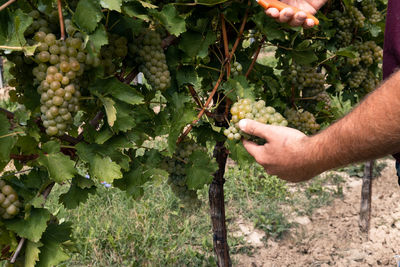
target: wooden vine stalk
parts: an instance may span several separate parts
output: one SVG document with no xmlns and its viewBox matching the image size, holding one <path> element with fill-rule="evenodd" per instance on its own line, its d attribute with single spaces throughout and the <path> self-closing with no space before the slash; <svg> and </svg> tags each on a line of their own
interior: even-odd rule
<svg viewBox="0 0 400 267">
<path fill-rule="evenodd" d="M 214 179 L 209 188 L 209 192 L 210 214 L 212 223 L 213 233 L 213 239 L 214 251 L 217 258 L 218 266 L 221 267 L 227 267 L 231 266 L 231 263 L 229 253 L 229 249 L 227 239 L 227 233 L 225 219 L 224 190 L 224 186 L 225 178 L 224 180 L 225 168 L 226 164 L 228 155 L 228 151 L 224 145 L 224 142 L 217 142 L 214 151 L 214 155 L 217 161 L 219 169 L 217 171 L 214 175 Z"/>
<path fill-rule="evenodd" d="M 360 216 L 359 221 L 360 230 L 368 235 L 369 229 L 370 227 L 371 209 L 372 183 L 373 175 L 374 161 L 370 161 L 365 163 L 365 164 L 361 194 Z"/>
</svg>

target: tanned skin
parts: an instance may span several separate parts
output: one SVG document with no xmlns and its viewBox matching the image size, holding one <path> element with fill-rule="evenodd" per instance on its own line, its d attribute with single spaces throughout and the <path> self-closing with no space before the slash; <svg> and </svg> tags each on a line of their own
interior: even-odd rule
<svg viewBox="0 0 400 267">
<path fill-rule="evenodd" d="M 267 143 L 262 146 L 243 139 L 243 143 L 248 152 L 262 165 L 269 174 L 276 175 L 282 179 L 293 182 L 298 182 L 308 180 L 326 170 L 352 163 L 376 158 L 398 152 L 400 145 L 400 70 L 394 74 L 376 90 L 370 94 L 350 113 L 323 131 L 316 135 L 308 137 L 299 131 L 292 128 L 262 124 L 252 120 L 242 120 L 238 123 L 242 131 L 265 139 Z"/>
<path fill-rule="evenodd" d="M 287 23 L 292 26 L 302 26 L 305 28 L 310 28 L 315 26 L 314 21 L 306 18 L 306 12 L 314 14 L 328 1 L 326 0 L 282 0 L 280 1 L 289 5 L 294 6 L 298 8 L 303 11 L 294 13 L 293 9 L 289 8 L 282 9 L 279 13 L 279 10 L 275 8 L 270 8 L 266 10 L 266 14 L 271 17 L 276 19 L 279 22 L 283 23 Z"/>
</svg>

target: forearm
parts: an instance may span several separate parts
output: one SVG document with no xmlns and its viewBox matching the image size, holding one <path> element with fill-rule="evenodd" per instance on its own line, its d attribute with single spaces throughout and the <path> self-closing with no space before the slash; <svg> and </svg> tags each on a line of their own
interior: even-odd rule
<svg viewBox="0 0 400 267">
<path fill-rule="evenodd" d="M 325 170 L 355 162 L 375 158 L 389 154 L 399 152 L 400 142 L 400 72 L 397 72 L 380 87 L 372 93 L 357 107 L 349 114 L 319 134 L 307 139 L 305 147 L 308 152 L 306 154 L 310 164 L 316 168 L 321 172 Z"/>
</svg>

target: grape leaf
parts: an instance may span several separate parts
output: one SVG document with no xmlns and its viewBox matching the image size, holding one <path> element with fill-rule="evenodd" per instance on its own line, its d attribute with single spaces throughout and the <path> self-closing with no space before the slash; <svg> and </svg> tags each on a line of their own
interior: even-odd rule
<svg viewBox="0 0 400 267">
<path fill-rule="evenodd" d="M 138 0 L 139 4 L 140 2 L 142 6 L 146 8 L 155 9 L 157 8 L 157 6 L 150 3 L 148 3 L 144 1 Z"/>
<path fill-rule="evenodd" d="M 25 254 L 25 259 L 24 266 L 27 267 L 34 267 L 37 261 L 39 261 L 39 257 L 40 249 L 39 249 L 43 244 L 39 242 L 33 242 L 29 240 L 28 239 L 26 243 Z"/>
<path fill-rule="evenodd" d="M 80 204 L 85 202 L 88 198 L 89 194 L 93 194 L 96 193 L 96 189 L 94 186 L 90 188 L 83 189 L 78 186 L 74 181 L 68 192 L 65 193 L 60 195 L 59 202 L 63 204 L 65 208 L 70 209 L 74 209 L 80 205 Z"/>
<path fill-rule="evenodd" d="M 56 182 L 59 183 L 63 182 L 72 178 L 77 172 L 74 161 L 70 160 L 68 156 L 65 155 L 60 152 L 56 152 L 58 153 L 43 154 L 39 156 L 38 162 L 47 168 L 50 178 Z"/>
<path fill-rule="evenodd" d="M 147 13 L 147 11 L 140 3 L 135 1 L 136 2 L 130 2 L 128 5 L 128 3 L 123 6 L 123 12 L 127 15 L 131 17 L 135 17 L 141 19 L 145 21 L 149 21 L 149 17 Z"/>
<path fill-rule="evenodd" d="M 201 88 L 202 77 L 200 77 L 194 68 L 195 67 L 189 66 L 182 66 L 177 72 L 176 77 L 178 84 L 178 86 L 181 86 L 185 84 L 191 84 L 196 88 Z"/>
<path fill-rule="evenodd" d="M 115 107 L 117 111 L 117 119 L 113 127 L 113 129 L 117 132 L 121 131 L 124 132 L 130 130 L 136 126 L 135 118 L 134 115 L 135 115 L 131 105 L 129 105 L 119 101 L 115 103 Z"/>
<path fill-rule="evenodd" d="M 22 219 L 15 219 L 9 220 L 4 222 L 8 230 L 14 231 L 17 235 L 21 237 L 26 238 L 34 242 L 38 242 L 43 234 L 47 227 L 47 222 L 50 218 L 50 214 L 48 210 L 41 208 L 39 209 L 32 209 L 29 216 L 26 220 Z"/>
<path fill-rule="evenodd" d="M 88 41 L 90 44 L 89 48 L 94 49 L 94 52 L 99 53 L 102 46 L 108 44 L 108 38 L 106 30 L 104 26 L 105 25 L 100 24 L 92 34 L 88 35 Z"/>
<path fill-rule="evenodd" d="M 6 9 L 5 11 L 1 12 L 0 19 L 0 42 L 1 46 L 21 47 L 19 48 L 25 47 L 26 41 L 24 35 L 25 30 L 27 29 L 32 22 L 33 19 L 26 14 L 25 14 L 19 9 L 12 12 L 6 12 L 10 9 Z M 0 47 L 0 50 L 8 48 Z"/>
<path fill-rule="evenodd" d="M 102 156 L 96 154 L 91 160 L 90 165 L 90 172 L 91 176 L 96 178 L 100 181 L 104 181 L 108 183 L 112 183 L 114 179 L 118 179 L 122 178 L 121 167 L 116 163 L 111 160 L 110 157 L 100 157 Z"/>
<path fill-rule="evenodd" d="M 103 97 L 99 96 L 99 98 L 102 102 L 106 112 L 107 117 L 107 121 L 108 123 L 111 127 L 115 125 L 114 124 L 117 118 L 116 114 L 117 112 L 115 107 L 114 106 L 115 102 L 110 98 L 106 97 Z"/>
<path fill-rule="evenodd" d="M 253 16 L 251 19 L 256 25 L 259 30 L 266 36 L 269 41 L 274 40 L 278 40 L 283 41 L 285 40 L 285 36 L 284 31 L 281 30 L 279 24 L 271 18 L 267 17 L 263 11 L 262 11 Z"/>
<path fill-rule="evenodd" d="M 218 166 L 214 159 L 212 161 L 206 152 L 200 151 L 194 151 L 190 157 L 190 163 L 185 165 L 185 171 L 187 178 L 187 184 L 189 189 L 194 190 L 203 188 L 207 184 L 211 184 L 213 177 L 213 173 L 218 170 Z"/>
<path fill-rule="evenodd" d="M 14 137 L 12 136 L 7 136 L 10 132 L 10 128 L 11 126 L 7 118 L 4 114 L 0 114 L 0 161 L 8 161 L 10 158 L 10 153 L 16 141 Z"/>
<path fill-rule="evenodd" d="M 60 151 L 60 147 L 61 148 L 59 143 L 55 141 L 50 141 L 42 145 L 42 150 L 46 153 L 56 153 Z"/>
<path fill-rule="evenodd" d="M 209 31 L 204 35 L 200 33 L 191 31 L 186 31 L 188 32 L 183 33 L 181 37 L 181 41 L 179 43 L 179 49 L 180 49 L 185 52 L 188 56 L 192 57 L 196 57 L 197 56 L 201 58 L 204 58 L 208 56 L 208 52 L 209 46 L 215 42 L 216 38 L 215 32 Z"/>
<path fill-rule="evenodd" d="M 294 50 L 289 53 L 289 55 L 298 63 L 305 64 L 305 65 L 309 64 L 318 60 L 318 58 L 314 52 L 315 51 L 296 51 Z"/>
<path fill-rule="evenodd" d="M 110 10 L 114 10 L 120 12 L 121 12 L 121 10 L 122 0 L 100 0 L 100 3 L 102 7 Z"/>
<path fill-rule="evenodd" d="M 121 82 L 115 78 L 111 78 L 102 80 L 100 79 L 89 88 L 93 92 L 99 93 L 104 96 L 111 95 L 115 98 L 128 104 L 135 105 L 143 103 L 144 98 L 142 94 L 140 93 L 134 88 L 126 84 Z"/>
<path fill-rule="evenodd" d="M 42 237 L 41 242 L 43 245 L 40 249 L 39 261 L 36 266 L 43 267 L 50 267 L 55 266 L 64 261 L 69 259 L 69 256 L 65 252 L 62 245 L 63 242 L 70 240 L 72 229 L 70 223 L 63 223 L 59 225 L 53 224 L 49 224 L 48 228 Z"/>
<path fill-rule="evenodd" d="M 186 23 L 184 18 L 180 16 L 176 9 L 174 4 L 166 4 L 161 11 L 157 11 L 153 9 L 148 12 L 155 18 L 172 34 L 178 36 L 182 33 L 186 31 Z"/>
<path fill-rule="evenodd" d="M 83 1 L 79 1 L 75 12 L 73 16 L 73 19 L 76 24 L 82 29 L 88 33 L 92 33 L 97 27 L 99 21 L 102 19 L 103 15 L 101 11 L 101 6 L 100 6 L 98 1 L 92 0 L 87 0 Z"/>
<path fill-rule="evenodd" d="M 230 156 L 234 161 L 238 162 L 239 165 L 244 164 L 252 163 L 255 161 L 253 157 L 248 153 L 241 142 L 237 142 L 228 140 L 227 142 L 229 151 L 230 151 Z"/>
</svg>

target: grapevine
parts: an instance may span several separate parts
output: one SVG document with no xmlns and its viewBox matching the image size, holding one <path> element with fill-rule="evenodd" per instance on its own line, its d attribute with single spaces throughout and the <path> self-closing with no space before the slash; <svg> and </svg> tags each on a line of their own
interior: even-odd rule
<svg viewBox="0 0 400 267">
<path fill-rule="evenodd" d="M 378 86 L 381 80 L 384 10 L 385 4 L 382 0 L 354 1 L 334 1 L 322 11 L 326 16 L 318 28 L 301 30 L 282 25 L 267 17 L 256 1 L 197 1 L 195 6 L 182 1 L 57 1 L 9 1 L 0 9 L 0 20 L 8 27 L 0 27 L 0 55 L 10 67 L 8 84 L 13 87 L 9 94 L 15 108 L 11 110 L 0 109 L 0 167 L 11 166 L 16 172 L 7 172 L 0 182 L 0 247 L 4 252 L 2 259 L 30 266 L 37 264 L 48 266 L 61 264 L 72 253 L 70 244 L 73 227 L 50 212 L 44 203 L 56 183 L 66 191 L 55 200 L 67 209 L 77 208 L 103 182 L 124 191 L 137 200 L 146 193 L 143 184 L 164 180 L 186 206 L 193 207 L 203 204 L 197 197 L 198 190 L 210 185 L 214 248 L 218 262 L 230 265 L 226 235 L 223 193 L 224 173 L 228 156 L 240 164 L 248 164 L 250 160 L 239 139 L 256 139 L 239 131 L 238 124 L 241 119 L 252 119 L 264 124 L 293 127 L 311 135 L 338 119 L 340 100 L 356 105 L 358 100 Z M 332 101 L 338 93 L 343 99 Z M 54 251 L 46 251 L 50 243 Z"/>
</svg>

